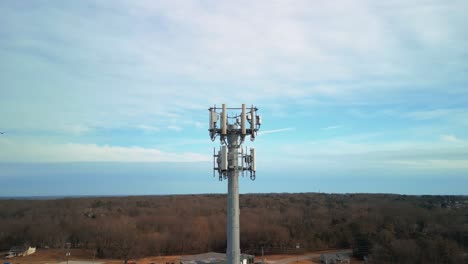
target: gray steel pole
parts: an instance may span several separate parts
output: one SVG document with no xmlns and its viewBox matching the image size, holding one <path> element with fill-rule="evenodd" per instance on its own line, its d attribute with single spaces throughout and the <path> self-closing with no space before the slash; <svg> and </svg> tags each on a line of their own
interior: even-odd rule
<svg viewBox="0 0 468 264">
<path fill-rule="evenodd" d="M 228 150 L 229 163 L 228 178 L 228 190 L 227 205 L 228 209 L 227 228 L 227 264 L 240 264 L 240 235 L 239 212 L 239 190 L 238 179 L 239 175 L 238 166 L 238 140 L 239 136 L 235 133 L 229 133 L 228 138 L 229 149 Z M 229 129 L 237 129 L 237 125 L 233 124 L 234 125 L 229 125 Z"/>
</svg>

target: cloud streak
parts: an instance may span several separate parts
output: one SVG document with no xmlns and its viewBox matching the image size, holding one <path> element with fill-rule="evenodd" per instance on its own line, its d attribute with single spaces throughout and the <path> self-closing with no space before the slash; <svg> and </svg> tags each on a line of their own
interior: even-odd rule
<svg viewBox="0 0 468 264">
<path fill-rule="evenodd" d="M 271 130 L 260 130 L 258 133 L 258 135 L 263 135 L 267 134 L 280 133 L 294 130 L 296 129 L 292 127 L 288 127 L 288 128 L 275 129 Z"/>
<path fill-rule="evenodd" d="M 342 127 L 339 125 L 335 125 L 333 126 L 328 126 L 321 129 L 324 130 L 334 130 Z"/>
<path fill-rule="evenodd" d="M 135 146 L 128 147 L 105 145 L 69 143 L 59 144 L 47 144 L 18 142 L 9 140 L 0 140 L 0 147 L 2 150 L 0 153 L 0 161 L 5 162 L 29 162 L 33 163 L 40 162 L 136 162 L 198 162 L 211 160 L 211 156 L 188 152 L 167 152 L 152 148 L 147 148 Z"/>
<path fill-rule="evenodd" d="M 455 143 L 458 142 L 464 142 L 455 136 L 456 135 L 448 134 L 446 135 L 441 135 L 440 139 L 443 141 Z"/>
<path fill-rule="evenodd" d="M 369 171 L 373 169 L 379 169 L 384 170 L 389 169 L 393 170 L 416 169 L 424 171 L 429 171 L 433 169 L 439 169 L 454 170 L 452 169 L 464 170 L 468 169 L 468 145 L 464 142 L 458 140 L 456 145 L 453 144 L 453 138 L 449 136 L 448 141 L 418 142 L 399 141 L 384 143 L 372 143 L 351 141 L 335 140 L 320 140 L 305 142 L 298 144 L 284 144 L 278 148 L 285 162 L 295 164 L 300 164 L 300 167 L 309 166 L 309 170 L 340 170 L 344 171 L 352 169 L 358 169 L 364 171 Z"/>
</svg>

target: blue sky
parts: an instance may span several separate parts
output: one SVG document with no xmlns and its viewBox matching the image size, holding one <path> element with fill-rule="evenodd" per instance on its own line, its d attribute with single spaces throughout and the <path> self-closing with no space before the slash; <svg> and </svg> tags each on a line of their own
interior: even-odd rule
<svg viewBox="0 0 468 264">
<path fill-rule="evenodd" d="M 224 192 L 227 186 L 211 176 L 211 152 L 218 142 L 211 142 L 207 133 L 209 105 L 224 103 L 235 108 L 242 103 L 257 105 L 263 118 L 262 132 L 250 146 L 257 148 L 258 172 L 257 181 L 241 180 L 241 192 L 385 192 L 415 194 L 468 194 L 468 140 L 468 22 L 466 1 L 84 1 L 0 1 L 0 131 L 7 131 L 0 138 L 0 196 L 199 193 Z"/>
</svg>

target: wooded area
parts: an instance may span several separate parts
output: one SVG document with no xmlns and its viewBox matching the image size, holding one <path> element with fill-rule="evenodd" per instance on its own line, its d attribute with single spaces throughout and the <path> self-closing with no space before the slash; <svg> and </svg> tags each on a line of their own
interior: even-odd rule
<svg viewBox="0 0 468 264">
<path fill-rule="evenodd" d="M 301 194 L 249 194 L 240 196 L 241 252 L 260 255 L 262 246 L 265 254 L 278 253 L 294 253 L 296 245 L 300 244 L 300 251 L 308 251 L 335 248 L 353 248 L 356 255 L 368 255 L 371 263 L 463 263 L 468 246 L 468 196 L 417 196 L 374 194 L 331 194 L 305 193 Z M 85 248 L 96 250 L 98 257 L 128 258 L 141 256 L 201 253 L 211 251 L 224 252 L 226 247 L 226 195 L 207 195 L 196 195 L 71 198 L 44 200 L 0 200 L 0 249 L 6 250 L 15 245 L 27 244 L 40 247 L 63 248 L 69 241 L 72 248 Z"/>
</svg>

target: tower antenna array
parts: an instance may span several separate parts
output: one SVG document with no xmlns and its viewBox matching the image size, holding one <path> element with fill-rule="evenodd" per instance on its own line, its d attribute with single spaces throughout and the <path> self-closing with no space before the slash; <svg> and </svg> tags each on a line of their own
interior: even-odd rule
<svg viewBox="0 0 468 264">
<path fill-rule="evenodd" d="M 241 108 L 228 108 L 223 103 L 221 108 L 215 106 L 209 108 L 209 133 L 212 141 L 219 137 L 221 146 L 216 154 L 216 149 L 213 150 L 213 177 L 218 172 L 219 181 L 228 179 L 227 244 L 227 264 L 240 264 L 240 237 L 239 232 L 240 228 L 239 221 L 239 187 L 238 183 L 239 171 L 250 174 L 250 179 L 255 181 L 256 175 L 256 153 L 254 148 L 250 148 L 250 154 L 245 149 L 245 153 L 241 146 L 247 136 L 250 135 L 250 140 L 254 141 L 262 122 L 261 116 L 257 115 L 257 108 L 252 105 L 248 110 L 243 103 Z M 227 115 L 227 110 L 241 112 L 233 115 Z M 239 158 L 241 161 L 239 165 Z"/>
</svg>

